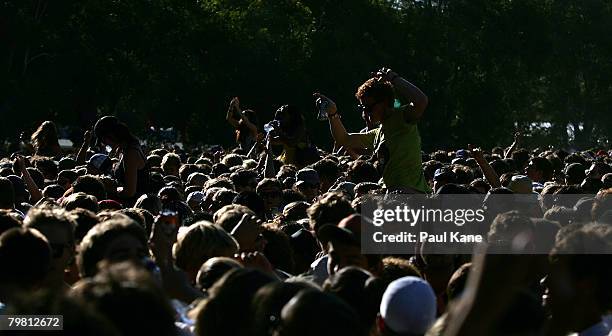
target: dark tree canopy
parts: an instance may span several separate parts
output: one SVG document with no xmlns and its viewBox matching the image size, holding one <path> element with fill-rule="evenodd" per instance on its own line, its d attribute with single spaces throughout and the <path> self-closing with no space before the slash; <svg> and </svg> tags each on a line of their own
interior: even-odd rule
<svg viewBox="0 0 612 336">
<path fill-rule="evenodd" d="M 0 138 L 15 138 L 21 130 L 30 131 L 41 121 L 49 118 L 61 124 L 89 127 L 98 114 L 115 114 L 133 126 L 174 126 L 183 131 L 188 141 L 229 144 L 234 139 L 225 124 L 225 110 L 231 96 L 239 96 L 244 106 L 260 112 L 262 122 L 272 117 L 274 110 L 282 104 L 295 103 L 305 112 L 311 132 L 326 131 L 327 124 L 316 122 L 311 93 L 317 89 L 334 98 L 350 130 L 357 131 L 362 126 L 353 95 L 355 88 L 380 66 L 389 66 L 418 85 L 429 97 L 430 104 L 420 126 L 425 149 L 476 143 L 491 146 L 509 143 L 516 129 L 533 135 L 529 138 L 533 145 L 609 146 L 612 114 L 607 111 L 612 99 L 612 3 L 608 1 L 496 0 L 429 0 L 413 1 L 369 0 L 340 1 L 330 0 L 208 0 L 147 0 L 19 1 L 3 0 L 0 6 Z M 320 146 L 329 146 L 332 137 L 314 137 Z"/>
</svg>

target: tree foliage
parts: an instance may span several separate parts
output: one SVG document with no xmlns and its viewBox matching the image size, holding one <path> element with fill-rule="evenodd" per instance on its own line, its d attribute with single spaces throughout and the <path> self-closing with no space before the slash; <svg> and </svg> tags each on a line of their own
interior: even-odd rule
<svg viewBox="0 0 612 336">
<path fill-rule="evenodd" d="M 100 114 L 115 114 L 135 126 L 151 125 L 174 126 L 185 132 L 188 141 L 230 144 L 233 136 L 223 118 L 230 97 L 239 96 L 244 106 L 255 109 L 264 123 L 281 104 L 294 104 L 302 108 L 312 134 L 327 134 L 327 124 L 315 122 L 311 93 L 318 89 L 335 99 L 349 129 L 357 131 L 363 125 L 355 110 L 354 91 L 378 66 L 389 66 L 422 88 L 430 97 L 430 105 L 420 126 L 425 148 L 454 147 L 474 143 L 491 146 L 508 143 L 515 130 L 530 130 L 536 122 L 550 123 L 551 128 L 540 131 L 539 144 L 587 146 L 607 145 L 612 125 L 612 115 L 607 111 L 612 99 L 612 29 L 612 5 L 609 1 L 527 0 L 342 0 L 98 0 L 64 1 L 34 0 L 20 1 L 0 0 L 0 112 L 3 116 L 0 137 L 12 137 L 46 119 L 87 128 Z M 318 145 L 329 146 L 330 136 L 313 136 Z"/>
</svg>

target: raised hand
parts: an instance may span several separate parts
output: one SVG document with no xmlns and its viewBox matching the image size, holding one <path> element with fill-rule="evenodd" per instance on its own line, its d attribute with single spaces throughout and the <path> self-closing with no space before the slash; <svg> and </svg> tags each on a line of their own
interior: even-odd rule
<svg viewBox="0 0 612 336">
<path fill-rule="evenodd" d="M 234 258 L 241 262 L 245 267 L 250 268 L 255 268 L 263 271 L 269 273 L 273 273 L 274 269 L 272 265 L 263 253 L 257 252 L 249 252 L 247 253 L 243 252 L 234 256 Z"/>
<path fill-rule="evenodd" d="M 24 157 L 20 155 L 16 155 L 15 157 L 15 161 L 19 170 L 19 173 L 22 174 L 26 171 L 27 167 L 25 163 L 25 159 Z"/>
<path fill-rule="evenodd" d="M 469 152 L 473 158 L 478 159 L 484 158 L 484 153 L 481 148 L 473 146 L 472 144 L 468 144 L 468 148 Z"/>
<path fill-rule="evenodd" d="M 84 134 L 84 144 L 90 145 L 92 138 L 92 132 L 90 130 L 86 130 Z"/>
<path fill-rule="evenodd" d="M 371 74 L 373 78 L 377 78 L 378 81 L 393 81 L 397 76 L 398 78 L 398 74 L 390 69 L 385 67 L 382 67 L 382 68 Z"/>
<path fill-rule="evenodd" d="M 313 96 L 318 107 L 319 106 L 324 102 L 328 105 L 327 106 L 326 111 L 328 116 L 335 115 L 337 112 L 337 107 L 334 101 L 320 93 L 317 92 L 313 94 Z"/>
</svg>

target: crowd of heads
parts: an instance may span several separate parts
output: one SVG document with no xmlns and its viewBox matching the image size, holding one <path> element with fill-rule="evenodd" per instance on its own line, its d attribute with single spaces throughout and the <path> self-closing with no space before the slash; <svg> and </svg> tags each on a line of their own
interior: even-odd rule
<svg viewBox="0 0 612 336">
<path fill-rule="evenodd" d="M 440 255 L 427 253 L 427 249 L 407 255 L 374 255 L 361 253 L 362 205 L 367 196 L 387 194 L 377 163 L 364 156 L 320 150 L 304 159 L 273 158 L 270 165 L 264 165 L 266 151 L 262 148 L 207 149 L 172 146 L 151 147 L 143 149 L 147 179 L 138 179 L 137 195 L 121 198 L 122 179 L 115 176 L 113 167 L 124 162 L 103 150 L 87 150 L 85 161 L 79 162 L 75 152 L 61 152 L 53 123 L 45 122 L 32 136 L 33 151 L 22 150 L 25 173 L 13 153 L 6 153 L 0 162 L 0 312 L 4 314 L 64 314 L 64 329 L 74 334 L 131 335 L 444 335 L 454 318 L 451 306 L 463 298 L 475 268 L 484 282 L 495 275 L 486 275 L 469 255 Z M 504 277 L 493 287 L 510 293 L 493 324 L 500 335 L 537 335 L 543 333 L 550 319 L 567 330 L 578 332 L 599 321 L 592 316 L 606 316 L 612 309 L 612 153 L 603 151 L 568 152 L 558 149 L 516 149 L 507 154 L 502 147 L 478 152 L 499 177 L 499 185 L 491 185 L 471 150 L 459 149 L 422 153 L 423 175 L 434 194 L 487 194 L 580 195 L 578 203 L 565 204 L 562 197 L 537 204 L 537 211 L 526 213 L 509 208 L 499 210 L 485 229 L 490 240 L 510 239 L 524 228 L 543 232 L 540 244 L 546 245 L 550 255 L 531 256 L 532 267 L 518 280 L 504 288 Z M 100 143 L 126 148 L 139 143 L 126 126 L 112 117 L 96 125 L 95 134 Z M 291 134 L 304 130 L 304 119 L 288 105 L 276 112 L 284 133 Z M 375 83 L 368 84 L 378 89 L 367 97 L 387 97 L 389 91 Z M 585 244 L 605 253 L 591 254 L 582 250 Z M 506 262 L 519 263 L 517 256 Z"/>
</svg>

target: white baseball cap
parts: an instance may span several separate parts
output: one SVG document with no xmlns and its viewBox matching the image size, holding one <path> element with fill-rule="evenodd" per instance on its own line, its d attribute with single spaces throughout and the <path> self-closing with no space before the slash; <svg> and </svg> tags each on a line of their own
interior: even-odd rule
<svg viewBox="0 0 612 336">
<path fill-rule="evenodd" d="M 396 280 L 390 283 L 383 295 L 380 306 L 380 314 L 386 326 L 394 333 L 412 335 L 424 335 L 430 327 L 435 322 L 436 316 L 436 296 L 431 286 L 424 280 L 420 278 L 412 276 L 407 276 Z"/>
</svg>

